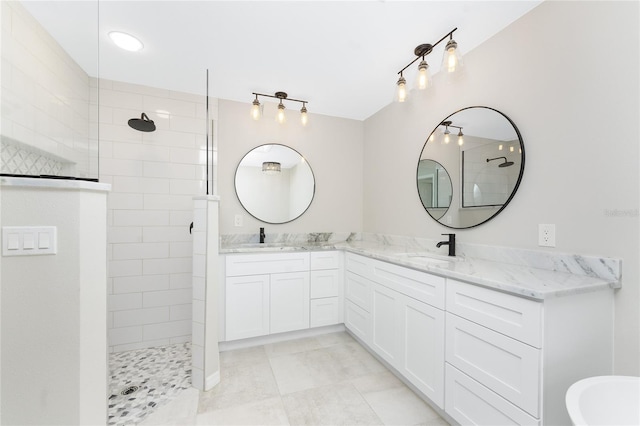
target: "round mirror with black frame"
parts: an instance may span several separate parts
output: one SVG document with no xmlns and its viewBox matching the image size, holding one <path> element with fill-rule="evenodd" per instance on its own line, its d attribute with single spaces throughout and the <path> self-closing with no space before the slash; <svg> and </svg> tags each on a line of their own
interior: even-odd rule
<svg viewBox="0 0 640 426">
<path fill-rule="evenodd" d="M 503 113 L 493 108 L 481 106 L 472 106 L 457 111 L 443 119 L 430 134 L 422 150 L 419 160 L 416 178 L 418 187 L 418 194 L 425 209 L 434 220 L 447 227 L 455 229 L 463 229 L 477 226 L 490 220 L 503 210 L 512 199 L 518 188 L 524 172 L 525 156 L 523 139 L 515 123 Z M 443 208 L 444 197 L 438 187 L 437 207 L 434 207 L 434 195 L 425 182 L 425 175 L 441 173 L 439 167 L 448 173 L 451 189 L 449 201 L 448 209 Z M 435 171 L 425 173 L 425 169 Z"/>
<path fill-rule="evenodd" d="M 234 184 L 237 197 L 243 207 L 250 215 L 263 222 L 271 224 L 280 224 L 292 221 L 301 216 L 310 206 L 315 194 L 315 179 L 310 166 L 304 157 L 294 149 L 281 144 L 265 144 L 257 147 L 248 152 L 239 163 L 236 169 Z"/>
</svg>

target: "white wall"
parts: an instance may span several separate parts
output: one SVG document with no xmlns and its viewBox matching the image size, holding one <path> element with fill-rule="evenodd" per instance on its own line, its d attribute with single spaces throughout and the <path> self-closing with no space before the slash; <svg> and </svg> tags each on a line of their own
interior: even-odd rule
<svg viewBox="0 0 640 426">
<path fill-rule="evenodd" d="M 432 90 L 422 96 L 413 96 L 407 103 L 390 105 L 365 121 L 365 164 L 364 179 L 364 231 L 437 238 L 448 229 L 433 221 L 420 205 L 415 184 L 416 165 L 426 138 L 441 119 L 464 107 L 480 104 L 498 109 L 514 121 L 522 134 L 526 152 L 525 171 L 520 188 L 510 204 L 500 215 L 480 227 L 457 231 L 459 241 L 464 242 L 537 249 L 538 223 L 556 224 L 557 244 L 555 251 L 623 258 L 623 288 L 616 292 L 615 371 L 619 374 L 640 374 L 640 339 L 638 305 L 640 298 L 638 202 L 639 78 L 638 2 L 563 2 L 547 1 L 465 56 L 466 74 L 463 81 L 449 85 L 437 74 Z M 386 169 L 376 166 L 387 163 Z"/>
<path fill-rule="evenodd" d="M 110 351 L 120 351 L 176 343 L 191 339 L 192 258 L 192 238 L 188 230 L 193 218 L 193 196 L 205 194 L 206 174 L 206 111 L 205 96 L 191 95 L 155 88 L 104 80 L 100 80 L 100 181 L 113 184 L 108 206 L 109 266 L 109 337 Z M 130 118 L 139 118 L 143 111 L 156 123 L 157 131 L 149 133 L 136 131 L 126 124 Z M 210 115 L 215 116 L 215 103 L 210 100 Z"/>
<path fill-rule="evenodd" d="M 262 225 L 267 233 L 348 232 L 358 232 L 362 229 L 363 123 L 359 121 L 313 114 L 309 113 L 310 121 L 307 127 L 300 126 L 295 108 L 288 109 L 288 122 L 282 126 L 275 122 L 275 104 L 267 103 L 261 121 L 253 121 L 250 117 L 250 102 L 243 103 L 224 100 L 219 100 L 218 171 L 220 203 L 220 234 L 240 234 L 257 233 Z M 234 176 L 238 164 L 245 154 L 255 147 L 267 143 L 277 143 L 289 146 L 306 158 L 315 176 L 316 190 L 311 206 L 299 219 L 279 225 L 264 224 L 248 214 L 237 199 L 234 188 Z M 243 216 L 243 227 L 234 227 L 234 217 L 237 213 Z M 312 102 L 307 108 L 312 111 Z"/>
</svg>

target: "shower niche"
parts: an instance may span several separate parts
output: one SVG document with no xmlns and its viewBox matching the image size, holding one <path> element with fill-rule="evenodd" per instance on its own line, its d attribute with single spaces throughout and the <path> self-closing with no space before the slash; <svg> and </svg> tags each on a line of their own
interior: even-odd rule
<svg viewBox="0 0 640 426">
<path fill-rule="evenodd" d="M 486 222 L 494 217 L 504 209 L 516 193 L 523 175 L 525 158 L 523 139 L 514 122 L 500 111 L 485 106 L 473 106 L 459 110 L 441 120 L 429 135 L 422 150 L 418 163 L 417 178 L 418 196 L 428 214 L 435 220 L 446 227 L 457 229 L 471 228 Z M 433 185 L 424 179 L 432 175 Z"/>
</svg>

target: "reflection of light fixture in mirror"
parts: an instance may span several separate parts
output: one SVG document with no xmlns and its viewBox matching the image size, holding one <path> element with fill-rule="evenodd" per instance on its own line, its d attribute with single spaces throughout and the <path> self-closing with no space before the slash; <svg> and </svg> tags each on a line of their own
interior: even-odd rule
<svg viewBox="0 0 640 426">
<path fill-rule="evenodd" d="M 278 123 L 283 124 L 286 122 L 285 107 L 283 100 L 303 103 L 303 105 L 300 111 L 301 113 L 301 122 L 303 126 L 306 126 L 309 120 L 306 104 L 309 101 L 289 98 L 287 93 L 279 91 L 272 95 L 253 92 L 252 94 L 255 95 L 255 99 L 252 103 L 251 117 L 255 120 L 259 120 L 262 114 L 260 109 L 261 105 L 257 97 L 261 96 L 279 99 L 279 103 L 277 109 L 276 119 Z"/>
<path fill-rule="evenodd" d="M 144 47 L 141 41 L 135 37 L 127 33 L 116 31 L 112 31 L 108 33 L 110 38 L 116 45 L 122 49 L 129 51 L 135 52 L 140 50 Z"/>
<path fill-rule="evenodd" d="M 263 162 L 262 165 L 262 171 L 267 173 L 268 174 L 274 174 L 280 172 L 281 172 L 281 163 L 277 162 L 272 162 L 268 161 L 270 162 Z"/>
<path fill-rule="evenodd" d="M 457 44 L 452 37 L 452 33 L 449 33 L 450 39 L 446 45 L 441 69 L 445 70 L 449 73 L 454 73 L 461 70 L 463 65 L 462 58 Z"/>
<path fill-rule="evenodd" d="M 461 67 L 462 63 L 462 59 L 457 48 L 457 44 L 452 38 L 453 33 L 458 29 L 454 28 L 434 44 L 422 44 L 417 46 L 414 50 L 415 58 L 408 64 L 398 72 L 400 77 L 397 82 L 396 95 L 396 101 L 403 102 L 407 100 L 408 90 L 406 86 L 406 81 L 403 76 L 403 72 L 420 58 L 422 59 L 418 67 L 418 73 L 416 81 L 416 87 L 421 90 L 428 88 L 431 84 L 431 79 L 429 73 L 429 66 L 424 58 L 432 52 L 433 48 L 442 42 L 448 37 L 450 38 L 446 46 L 445 57 L 450 58 L 446 55 L 453 55 L 453 59 L 448 59 L 443 65 L 442 69 L 452 73 Z"/>
<path fill-rule="evenodd" d="M 450 142 L 450 132 L 447 125 L 447 127 L 445 127 L 444 136 L 444 143 L 447 144 Z"/>
<path fill-rule="evenodd" d="M 502 151 L 503 150 L 503 146 L 504 145 L 500 144 L 498 146 L 499 151 Z"/>
<path fill-rule="evenodd" d="M 462 128 L 461 126 L 452 125 L 452 121 L 447 120 L 440 123 L 439 126 L 444 126 L 445 128 L 444 133 L 443 131 L 444 137 L 443 142 L 446 144 L 450 143 L 450 137 L 451 131 L 450 133 L 449 127 L 457 128 L 459 131 L 457 135 L 458 139 L 458 145 L 462 146 L 464 143 Z M 433 141 L 435 131 L 430 135 L 429 141 Z"/>
<path fill-rule="evenodd" d="M 252 104 L 251 113 L 251 117 L 255 120 L 259 120 L 261 117 L 261 107 L 257 94 L 256 97 Z"/>
</svg>

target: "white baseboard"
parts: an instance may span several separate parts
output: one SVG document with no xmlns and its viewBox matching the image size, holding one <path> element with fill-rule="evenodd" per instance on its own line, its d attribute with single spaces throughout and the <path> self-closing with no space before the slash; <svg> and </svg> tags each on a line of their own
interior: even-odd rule
<svg viewBox="0 0 640 426">
<path fill-rule="evenodd" d="M 327 326 L 276 334 L 225 342 L 219 342 L 219 351 L 222 352 L 239 349 L 257 346 L 295 339 L 308 337 L 337 332 L 345 331 L 345 327 L 344 324 L 338 324 Z"/>
</svg>

